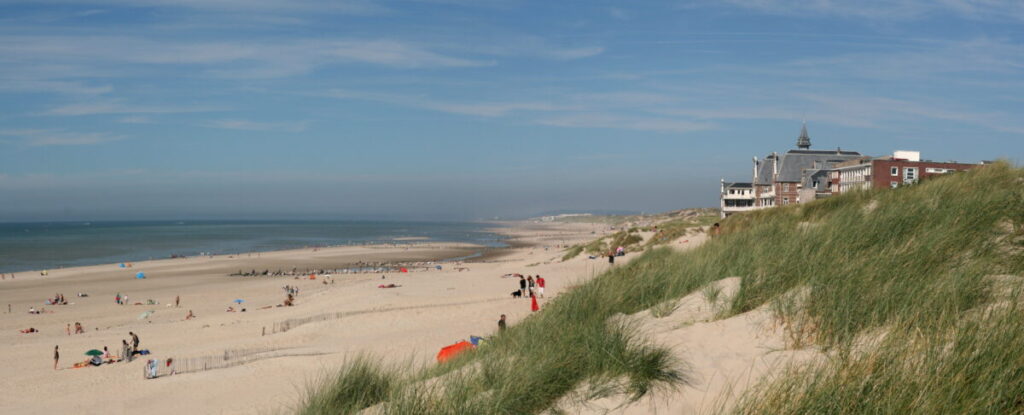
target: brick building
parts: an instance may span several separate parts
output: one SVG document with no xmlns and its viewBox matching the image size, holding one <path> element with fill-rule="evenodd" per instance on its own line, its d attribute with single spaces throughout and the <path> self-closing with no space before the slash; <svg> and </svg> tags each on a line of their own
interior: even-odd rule
<svg viewBox="0 0 1024 415">
<path fill-rule="evenodd" d="M 920 159 L 920 152 L 912 151 L 897 151 L 891 156 L 875 158 L 863 158 L 842 163 L 830 171 L 831 192 L 835 194 L 842 193 L 857 189 L 896 187 L 903 185 L 916 183 L 920 180 L 943 174 L 970 169 L 982 165 L 953 162 L 939 162 Z"/>
</svg>

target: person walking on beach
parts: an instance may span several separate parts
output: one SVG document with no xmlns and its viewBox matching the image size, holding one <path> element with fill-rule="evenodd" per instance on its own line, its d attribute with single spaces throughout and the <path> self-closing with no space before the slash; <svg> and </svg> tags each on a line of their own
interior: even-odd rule
<svg viewBox="0 0 1024 415">
<path fill-rule="evenodd" d="M 527 277 L 528 292 L 531 297 L 534 296 L 535 284 L 535 282 L 532 275 Z"/>
<path fill-rule="evenodd" d="M 71 335 L 70 326 L 71 326 L 69 322 L 66 327 L 66 332 L 69 337 Z"/>
<path fill-rule="evenodd" d="M 59 345 L 56 345 L 54 351 L 54 370 L 57 370 L 59 359 Z"/>
<path fill-rule="evenodd" d="M 116 304 L 121 305 L 121 294 L 119 293 L 117 293 L 115 297 L 115 300 Z"/>
<path fill-rule="evenodd" d="M 526 281 L 525 279 L 521 274 L 519 283 L 520 287 L 520 292 L 522 297 L 526 297 Z"/>
<path fill-rule="evenodd" d="M 175 301 L 175 307 L 178 308 L 180 304 L 180 296 L 176 296 Z"/>
<path fill-rule="evenodd" d="M 138 336 L 134 333 L 133 332 L 129 332 L 129 333 L 132 338 L 133 351 L 137 351 L 139 346 L 140 340 Z"/>
<path fill-rule="evenodd" d="M 545 280 L 539 275 L 537 275 L 536 283 L 538 288 L 537 287 L 537 291 L 539 295 L 539 297 L 544 298 Z"/>
<path fill-rule="evenodd" d="M 506 330 L 506 315 L 502 314 L 498 322 L 498 327 L 500 332 Z"/>
<path fill-rule="evenodd" d="M 126 340 L 122 339 L 121 357 L 122 361 L 126 362 L 130 362 L 131 360 L 131 354 L 130 347 Z"/>
</svg>

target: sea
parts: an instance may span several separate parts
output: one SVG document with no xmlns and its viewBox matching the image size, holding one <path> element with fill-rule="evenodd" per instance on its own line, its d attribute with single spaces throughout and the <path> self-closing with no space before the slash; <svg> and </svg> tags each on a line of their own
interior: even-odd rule
<svg viewBox="0 0 1024 415">
<path fill-rule="evenodd" d="M 173 256 L 217 255 L 279 250 L 317 246 L 335 246 L 379 243 L 446 242 L 463 242 L 495 247 L 502 246 L 502 236 L 491 232 L 496 225 L 487 223 L 369 221 L 126 221 L 122 222 L 64 222 L 0 223 L 0 273 L 14 273 L 24 271 L 169 258 Z"/>
</svg>

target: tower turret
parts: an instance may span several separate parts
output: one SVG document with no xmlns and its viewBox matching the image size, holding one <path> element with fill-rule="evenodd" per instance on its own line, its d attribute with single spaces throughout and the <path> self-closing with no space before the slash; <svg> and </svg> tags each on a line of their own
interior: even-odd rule
<svg viewBox="0 0 1024 415">
<path fill-rule="evenodd" d="M 807 132 L 806 123 L 804 121 L 801 131 L 800 135 L 797 140 L 797 147 L 804 150 L 809 149 L 811 145 L 810 138 Z"/>
</svg>

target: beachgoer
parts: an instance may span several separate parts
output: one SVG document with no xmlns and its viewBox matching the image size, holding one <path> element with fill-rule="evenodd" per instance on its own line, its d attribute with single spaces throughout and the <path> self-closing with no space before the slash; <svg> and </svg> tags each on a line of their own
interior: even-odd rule
<svg viewBox="0 0 1024 415">
<path fill-rule="evenodd" d="M 609 264 L 614 264 L 614 261 L 615 257 L 613 252 L 609 252 L 608 255 L 608 260 Z"/>
<path fill-rule="evenodd" d="M 56 345 L 54 351 L 54 370 L 57 370 L 57 368 L 59 360 L 59 345 Z"/>
<path fill-rule="evenodd" d="M 132 338 L 133 351 L 137 351 L 139 346 L 140 340 L 138 336 L 134 333 L 133 332 L 129 332 L 129 333 Z"/>
<path fill-rule="evenodd" d="M 76 322 L 75 325 L 75 334 L 84 334 L 84 330 L 81 324 L 82 323 Z"/>
<path fill-rule="evenodd" d="M 126 362 L 130 362 L 131 360 L 131 354 L 130 347 L 126 340 L 122 339 L 121 357 L 122 361 Z"/>
<path fill-rule="evenodd" d="M 528 276 L 527 281 L 529 294 L 532 296 L 534 295 L 535 283 L 533 276 Z"/>
<path fill-rule="evenodd" d="M 544 298 L 545 280 L 539 275 L 537 275 L 536 284 L 537 282 L 537 291 L 539 295 L 539 297 Z"/>
<path fill-rule="evenodd" d="M 109 358 L 110 356 L 110 354 L 106 345 L 105 347 L 104 345 L 103 350 L 104 354 L 104 358 Z"/>
<path fill-rule="evenodd" d="M 506 330 L 506 315 L 502 314 L 498 322 L 499 331 L 503 331 Z"/>
<path fill-rule="evenodd" d="M 185 318 L 185 320 L 189 320 L 195 317 L 192 311 L 193 310 L 189 310 Z"/>
<path fill-rule="evenodd" d="M 179 307 L 180 303 L 180 296 L 176 296 L 175 301 L 175 306 L 176 308 Z"/>
<path fill-rule="evenodd" d="M 121 305 L 122 303 L 121 298 L 121 294 L 119 293 L 117 293 L 115 297 L 115 300 L 116 304 Z"/>
<path fill-rule="evenodd" d="M 66 332 L 69 337 L 71 334 L 70 328 L 71 324 L 69 322 L 66 327 Z"/>
<path fill-rule="evenodd" d="M 721 231 L 721 227 L 719 223 L 714 223 L 711 229 L 710 233 L 712 237 L 716 237 L 720 235 Z"/>
<path fill-rule="evenodd" d="M 527 284 L 525 279 L 521 274 L 519 283 L 521 296 L 525 297 L 527 294 L 526 288 L 526 284 Z"/>
</svg>

